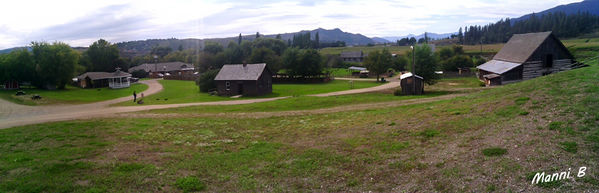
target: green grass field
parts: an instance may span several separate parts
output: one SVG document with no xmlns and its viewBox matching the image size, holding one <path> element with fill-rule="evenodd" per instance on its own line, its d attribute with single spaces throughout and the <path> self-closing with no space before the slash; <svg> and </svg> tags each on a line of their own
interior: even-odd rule
<svg viewBox="0 0 599 193">
<path fill-rule="evenodd" d="M 133 94 L 133 90 L 139 93 L 147 89 L 149 87 L 144 84 L 132 84 L 130 88 L 116 89 L 105 88 L 95 89 L 82 89 L 78 87 L 68 86 L 63 90 L 54 90 L 32 89 L 20 89 L 26 92 L 27 95 L 19 96 L 15 96 L 16 90 L 0 90 L 0 98 L 19 104 L 32 105 L 63 104 L 74 104 L 96 102 L 124 97 Z M 30 98 L 33 94 L 37 94 L 41 96 L 42 100 L 32 100 Z"/>
<path fill-rule="evenodd" d="M 256 108 L 268 109 L 282 104 L 264 103 L 227 109 L 208 109 L 203 112 L 248 112 L 245 116 L 214 114 L 203 116 L 194 115 L 186 108 L 164 114 L 154 112 L 146 117 L 124 118 L 104 118 L 33 125 L 0 130 L 0 192 L 178 192 L 203 190 L 213 192 L 250 191 L 349 192 L 375 191 L 386 192 L 399 189 L 411 192 L 507 192 L 525 189 L 531 192 L 580 192 L 599 189 L 599 172 L 589 169 L 585 177 L 548 184 L 530 185 L 529 176 L 536 171 L 554 172 L 582 166 L 592 167 L 598 157 L 596 150 L 599 145 L 599 67 L 594 66 L 545 76 L 535 79 L 477 92 L 453 99 L 395 107 L 376 107 L 372 109 L 301 115 L 282 115 L 278 112 L 262 116 L 252 115 Z M 281 108 L 295 109 L 310 98 L 296 97 L 298 106 Z M 357 95 L 373 102 L 378 102 L 378 96 Z M 466 80 L 454 79 L 447 83 L 460 83 L 473 86 Z M 349 95 L 346 101 L 358 100 Z"/>
<path fill-rule="evenodd" d="M 273 93 L 267 95 L 256 97 L 243 97 L 236 99 L 223 96 L 212 96 L 207 93 L 200 93 L 197 85 L 192 81 L 168 80 L 162 80 L 158 81 L 163 85 L 164 90 L 158 93 L 145 97 L 143 105 L 166 104 L 218 101 L 257 98 L 264 98 L 284 96 L 298 96 L 323 93 L 347 90 L 351 89 L 348 81 L 339 80 L 335 80 L 328 83 L 316 84 L 273 84 Z M 379 85 L 383 83 L 369 82 L 362 82 L 354 81 L 354 89 L 371 87 Z M 136 105 L 135 103 L 129 102 L 124 102 L 116 105 Z"/>
<path fill-rule="evenodd" d="M 333 68 L 329 69 L 331 73 L 332 76 L 335 77 L 351 77 L 351 71 L 348 71 L 348 69 L 342 68 Z"/>
</svg>

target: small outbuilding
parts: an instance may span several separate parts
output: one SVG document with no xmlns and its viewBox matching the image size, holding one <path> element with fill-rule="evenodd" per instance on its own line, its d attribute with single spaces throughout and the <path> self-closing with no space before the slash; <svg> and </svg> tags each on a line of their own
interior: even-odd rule
<svg viewBox="0 0 599 193">
<path fill-rule="evenodd" d="M 400 76 L 400 85 L 402 92 L 403 95 L 420 95 L 424 93 L 423 91 L 424 89 L 424 84 L 423 77 L 409 73 L 405 73 Z"/>
<path fill-rule="evenodd" d="M 550 32 L 543 32 L 539 33 L 514 34 L 499 52 L 495 55 L 493 59 L 481 65 L 477 66 L 479 72 L 478 77 L 481 81 L 485 82 L 487 86 L 499 85 L 522 81 L 554 73 L 571 69 L 574 62 L 574 58 L 567 48 L 563 45 L 561 41 Z"/>
<path fill-rule="evenodd" d="M 117 68 L 116 72 L 87 72 L 81 75 L 76 78 L 78 87 L 79 86 L 82 88 L 94 88 L 109 87 L 114 89 L 119 88 L 125 88 L 130 87 L 130 82 L 131 74 L 121 71 Z"/>
<path fill-rule="evenodd" d="M 237 95 L 252 96 L 258 96 L 272 93 L 272 72 L 267 67 L 265 63 L 260 63 L 258 64 L 227 64 L 222 67 L 214 80 L 216 84 L 218 94 L 221 95 L 233 96 Z"/>
</svg>

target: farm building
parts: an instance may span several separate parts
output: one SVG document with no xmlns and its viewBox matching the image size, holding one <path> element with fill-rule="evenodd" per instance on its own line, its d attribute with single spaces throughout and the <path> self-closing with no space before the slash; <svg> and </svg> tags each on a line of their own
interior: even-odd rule
<svg viewBox="0 0 599 193">
<path fill-rule="evenodd" d="M 155 63 L 151 64 L 149 63 L 145 63 L 135 67 L 129 68 L 128 72 L 133 73 L 134 71 L 143 70 L 147 73 L 150 78 L 160 78 L 182 80 L 195 80 L 196 76 L 194 65 L 181 62 L 168 62 L 166 63 Z"/>
<path fill-rule="evenodd" d="M 364 61 L 364 58 L 368 56 L 368 54 L 363 52 L 364 51 L 352 51 L 350 52 L 343 52 L 340 54 L 340 58 L 345 62 L 360 62 L 360 63 Z"/>
<path fill-rule="evenodd" d="M 130 82 L 131 74 L 121 71 L 117 68 L 116 72 L 87 72 L 81 75 L 76 78 L 78 87 L 79 86 L 82 88 L 94 88 L 109 87 L 114 89 L 117 88 L 126 88 L 130 86 Z"/>
<path fill-rule="evenodd" d="M 228 64 L 223 66 L 215 78 L 218 94 L 232 96 L 236 95 L 255 96 L 272 93 L 272 72 L 267 68 L 265 63 L 258 64 Z"/>
<path fill-rule="evenodd" d="M 574 58 L 561 41 L 550 32 L 542 32 L 539 33 L 515 34 L 494 57 L 493 59 L 481 65 L 477 66 L 479 73 L 478 78 L 488 86 L 507 84 L 530 79 L 561 71 L 569 70 L 574 62 Z"/>
<path fill-rule="evenodd" d="M 416 75 L 411 74 L 413 73 L 405 73 L 400 76 L 400 85 L 402 92 L 403 95 L 419 95 L 423 94 L 424 86 L 424 84 L 423 77 Z"/>
</svg>

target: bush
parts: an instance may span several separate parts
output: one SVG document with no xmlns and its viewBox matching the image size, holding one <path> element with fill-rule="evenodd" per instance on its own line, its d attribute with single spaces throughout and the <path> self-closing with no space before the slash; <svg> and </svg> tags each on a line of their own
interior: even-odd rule
<svg viewBox="0 0 599 193">
<path fill-rule="evenodd" d="M 199 87 L 200 92 L 208 92 L 211 90 L 216 89 L 216 83 L 214 80 L 219 71 L 220 70 L 210 70 L 201 74 L 199 78 L 197 79 L 196 83 Z"/>
<path fill-rule="evenodd" d="M 507 154 L 507 150 L 502 148 L 496 147 L 492 148 L 487 148 L 482 150 L 483 155 L 488 156 L 500 156 L 505 154 L 506 152 Z"/>
<path fill-rule="evenodd" d="M 206 188 L 203 182 L 202 182 L 198 179 L 194 177 L 183 177 L 185 178 L 180 178 L 176 180 L 176 186 L 185 192 L 190 192 L 201 191 L 205 189 Z"/>
<path fill-rule="evenodd" d="M 443 62 L 443 70 L 448 71 L 457 71 L 459 67 L 460 68 L 470 67 L 474 66 L 472 59 L 469 56 L 465 55 L 456 55 Z"/>
<path fill-rule="evenodd" d="M 146 78 L 148 75 L 148 73 L 144 70 L 141 69 L 139 70 L 134 71 L 131 73 L 133 77 L 138 78 Z"/>
</svg>

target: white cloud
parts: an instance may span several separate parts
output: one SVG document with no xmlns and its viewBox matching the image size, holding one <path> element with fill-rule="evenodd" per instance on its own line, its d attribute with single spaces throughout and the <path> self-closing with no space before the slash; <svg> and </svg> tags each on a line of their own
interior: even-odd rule
<svg viewBox="0 0 599 193">
<path fill-rule="evenodd" d="M 354 33 L 359 33 L 369 36 L 394 36 L 427 31 L 443 33 L 456 31 L 460 26 L 486 24 L 507 17 L 516 17 L 533 12 L 538 12 L 562 4 L 581 1 L 579 0 L 555 0 L 533 1 L 509 0 L 475 0 L 439 1 L 390 0 L 354 1 L 328 0 L 323 1 L 309 0 L 281 1 L 271 0 L 260 1 L 172 0 L 166 1 L 160 0 L 141 1 L 123 0 L 84 1 L 76 0 L 61 0 L 57 1 L 5 1 L 0 9 L 0 37 L 0 49 L 25 45 L 31 41 L 63 41 L 75 46 L 85 46 L 102 37 L 110 41 L 123 41 L 153 38 L 201 38 L 234 36 L 239 33 L 249 34 L 258 31 L 263 34 L 285 33 L 322 27 L 328 29 L 337 28 Z"/>
</svg>

